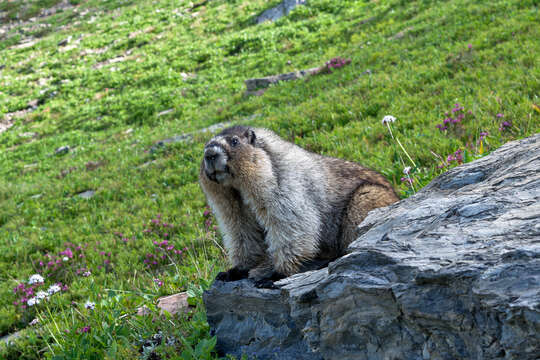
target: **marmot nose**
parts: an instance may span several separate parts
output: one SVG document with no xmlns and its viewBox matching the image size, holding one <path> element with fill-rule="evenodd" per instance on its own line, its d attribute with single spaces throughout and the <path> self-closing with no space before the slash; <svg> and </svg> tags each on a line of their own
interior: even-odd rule
<svg viewBox="0 0 540 360">
<path fill-rule="evenodd" d="M 214 162 L 216 160 L 219 155 L 219 153 L 212 148 L 209 148 L 205 150 L 205 154 L 204 156 L 206 161 L 210 162 Z"/>
</svg>

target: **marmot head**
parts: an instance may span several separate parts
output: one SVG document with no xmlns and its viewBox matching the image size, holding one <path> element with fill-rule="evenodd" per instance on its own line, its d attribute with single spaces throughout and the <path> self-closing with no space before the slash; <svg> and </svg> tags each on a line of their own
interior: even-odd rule
<svg viewBox="0 0 540 360">
<path fill-rule="evenodd" d="M 231 185 L 237 171 L 243 160 L 248 160 L 252 149 L 255 144 L 256 137 L 253 129 L 245 126 L 234 126 L 224 130 L 220 133 L 212 138 L 205 146 L 203 164 L 204 172 L 209 179 L 213 181 L 226 186 Z"/>
</svg>

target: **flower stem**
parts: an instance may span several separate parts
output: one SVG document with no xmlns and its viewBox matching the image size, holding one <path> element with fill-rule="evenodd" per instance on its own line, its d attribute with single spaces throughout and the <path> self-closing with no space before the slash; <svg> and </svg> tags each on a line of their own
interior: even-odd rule
<svg viewBox="0 0 540 360">
<path fill-rule="evenodd" d="M 388 129 L 393 140 L 395 140 L 399 145 L 408 158 L 411 162 L 414 167 L 416 168 L 416 164 L 415 163 L 409 155 L 399 140 L 393 135 L 390 124 L 391 123 L 387 122 L 385 123 Z M 407 173 L 406 175 L 409 180 L 408 182 L 412 189 L 413 189 L 413 193 L 417 194 L 415 188 L 413 184 L 413 179 L 411 179 L 410 174 Z M 400 160 L 403 166 L 405 166 L 403 159 L 401 155 L 399 155 Z"/>
<path fill-rule="evenodd" d="M 388 128 L 392 138 L 393 139 L 397 142 L 410 161 L 415 168 L 417 166 L 410 156 L 401 143 L 396 137 L 394 137 L 392 132 L 390 124 L 387 122 L 386 124 Z"/>
</svg>

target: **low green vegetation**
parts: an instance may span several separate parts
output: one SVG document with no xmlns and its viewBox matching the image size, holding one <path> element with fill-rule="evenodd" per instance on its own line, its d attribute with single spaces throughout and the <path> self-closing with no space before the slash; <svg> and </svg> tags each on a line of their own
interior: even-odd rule
<svg viewBox="0 0 540 360">
<path fill-rule="evenodd" d="M 383 173 L 405 198 L 448 168 L 484 155 L 506 142 L 540 131 L 540 41 L 538 1 L 351 1 L 312 0 L 274 23 L 255 24 L 255 16 L 279 2 L 258 0 L 166 1 L 95 0 L 75 1 L 34 0 L 0 3 L 0 204 L 0 337 L 24 329 L 9 346 L 0 341 L 0 359 L 160 359 L 217 359 L 202 305 L 202 293 L 227 263 L 212 217 L 196 180 L 203 146 L 211 134 L 198 131 L 221 121 L 266 127 L 310 151 L 360 162 Z M 304 79 L 279 83 L 256 95 L 246 96 L 244 80 L 320 66 L 334 58 L 351 59 L 330 70 Z M 192 310 L 187 315 L 160 315 L 155 303 L 157 297 L 187 290 Z M 195 134 L 188 140 L 157 146 L 156 141 L 186 133 Z M 146 306 L 151 315 L 136 315 L 141 306 Z M 395 116 L 395 121 L 381 122 L 385 115 Z M 29 281 L 35 273 L 43 277 L 43 281 Z M 42 9 L 57 9 L 45 14 Z"/>
</svg>

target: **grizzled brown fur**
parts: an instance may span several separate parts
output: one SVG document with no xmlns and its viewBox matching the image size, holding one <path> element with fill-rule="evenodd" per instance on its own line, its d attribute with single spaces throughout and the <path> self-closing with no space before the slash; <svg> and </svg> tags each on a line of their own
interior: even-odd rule
<svg viewBox="0 0 540 360">
<path fill-rule="evenodd" d="M 218 275 L 218 279 L 229 280 L 248 276 L 259 281 L 270 278 L 275 279 L 296 273 L 312 263 L 329 261 L 343 255 L 347 247 L 356 237 L 357 227 L 370 210 L 395 203 L 398 198 L 389 182 L 380 174 L 356 163 L 312 153 L 282 139 L 267 129 L 236 126 L 224 130 L 206 144 L 199 177 L 201 186 L 217 218 L 233 268 L 229 272 Z"/>
</svg>

